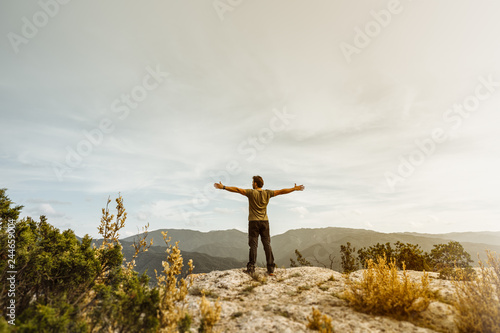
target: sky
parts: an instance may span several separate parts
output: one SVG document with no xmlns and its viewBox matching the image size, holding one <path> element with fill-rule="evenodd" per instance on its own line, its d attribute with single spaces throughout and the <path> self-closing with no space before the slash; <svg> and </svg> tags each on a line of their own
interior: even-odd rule
<svg viewBox="0 0 500 333">
<path fill-rule="evenodd" d="M 494 1 L 347 1 L 291 0 L 121 1 L 38 0 L 0 2 L 0 185 L 14 202 L 25 206 L 21 217 L 45 215 L 53 226 L 96 237 L 102 209 L 111 198 L 110 211 L 115 212 L 115 198 L 122 195 L 128 215 L 121 237 L 133 235 L 149 222 L 149 230 L 168 228 L 206 231 L 232 229 L 247 231 L 248 201 L 244 196 L 214 189 L 214 182 L 250 189 L 253 175 L 262 175 L 267 189 L 281 189 L 303 184 L 306 190 L 272 198 L 267 210 L 273 235 L 300 228 L 346 227 L 388 232 L 441 233 L 471 231 L 500 231 L 500 176 L 499 123 L 500 87 L 499 3 Z"/>
</svg>

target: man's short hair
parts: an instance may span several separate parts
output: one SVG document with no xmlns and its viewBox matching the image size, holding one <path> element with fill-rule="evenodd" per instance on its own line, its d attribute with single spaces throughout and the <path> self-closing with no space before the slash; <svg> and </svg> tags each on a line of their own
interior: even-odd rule
<svg viewBox="0 0 500 333">
<path fill-rule="evenodd" d="M 262 177 L 257 175 L 258 176 L 253 176 L 253 181 L 256 183 L 258 188 L 262 188 L 264 184 L 263 178 Z"/>
</svg>

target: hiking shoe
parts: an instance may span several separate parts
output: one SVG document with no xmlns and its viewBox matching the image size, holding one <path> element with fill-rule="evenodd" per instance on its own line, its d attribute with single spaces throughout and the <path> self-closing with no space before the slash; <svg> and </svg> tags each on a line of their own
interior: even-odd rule
<svg viewBox="0 0 500 333">
<path fill-rule="evenodd" d="M 268 272 L 268 274 L 267 272 L 268 276 L 275 276 L 275 273 L 273 272 Z"/>
<path fill-rule="evenodd" d="M 248 274 L 251 275 L 255 274 L 255 270 L 249 269 L 244 269 L 243 272 Z"/>
</svg>

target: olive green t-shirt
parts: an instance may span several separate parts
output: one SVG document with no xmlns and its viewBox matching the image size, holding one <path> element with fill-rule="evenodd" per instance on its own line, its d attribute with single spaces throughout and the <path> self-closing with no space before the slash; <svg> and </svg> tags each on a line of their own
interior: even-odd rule
<svg viewBox="0 0 500 333">
<path fill-rule="evenodd" d="M 268 220 L 267 211 L 267 206 L 271 197 L 273 197 L 275 194 L 273 190 L 264 190 L 246 189 L 246 195 L 249 200 L 249 214 L 248 221 L 257 221 Z"/>
</svg>

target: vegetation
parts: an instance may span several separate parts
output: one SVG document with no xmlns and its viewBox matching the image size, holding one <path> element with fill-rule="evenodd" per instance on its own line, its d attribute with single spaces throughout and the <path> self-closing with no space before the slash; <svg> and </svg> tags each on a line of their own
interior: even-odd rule
<svg viewBox="0 0 500 333">
<path fill-rule="evenodd" d="M 440 273 L 440 278 L 446 279 L 455 278 L 459 275 L 472 279 L 474 275 L 474 271 L 470 265 L 473 261 L 470 256 L 459 242 L 451 241 L 446 244 L 440 244 L 434 245 L 430 253 L 424 252 L 418 245 L 407 243 L 402 243 L 397 241 L 392 248 L 391 243 L 382 244 L 378 244 L 368 247 L 364 247 L 358 250 L 358 260 L 366 269 L 369 260 L 376 261 L 377 258 L 385 256 L 390 261 L 394 260 L 397 264 L 397 269 L 402 269 L 403 264 L 407 270 L 426 271 L 435 271 Z M 341 246 L 341 252 L 343 251 Z"/>
<path fill-rule="evenodd" d="M 331 317 L 321 313 L 319 310 L 313 307 L 312 311 L 312 315 L 311 317 L 307 317 L 308 321 L 307 328 L 318 331 L 321 333 L 333 333 L 334 331 L 332 325 L 332 321 Z"/>
<path fill-rule="evenodd" d="M 408 243 L 401 243 L 399 241 L 395 243 L 395 247 L 394 254 L 396 262 L 399 263 L 399 267 L 401 270 L 403 263 L 407 270 L 425 271 L 431 270 L 427 253 L 422 250 L 419 245 L 412 244 Z"/>
<path fill-rule="evenodd" d="M 382 244 L 377 243 L 376 245 L 368 247 L 369 248 L 364 247 L 358 250 L 358 260 L 366 269 L 368 260 L 376 261 L 380 257 L 386 257 L 389 261 L 394 260 L 397 264 L 399 269 L 402 269 L 403 264 L 405 265 L 406 269 L 411 270 L 423 271 L 424 270 L 430 270 L 428 255 L 420 249 L 420 246 L 408 243 L 402 243 L 398 241 L 395 243 L 393 248 L 390 243 Z"/>
<path fill-rule="evenodd" d="M 121 245 L 118 239 L 119 231 L 124 227 L 127 216 L 121 196 L 116 199 L 116 216 L 110 213 L 108 208 L 110 200 L 102 211 L 102 217 L 98 230 L 103 239 L 101 245 L 96 249 L 90 236 L 85 236 L 80 242 L 71 229 L 61 232 L 47 222 L 46 216 L 41 216 L 39 222 L 29 218 L 18 220 L 22 206 L 14 206 L 3 190 L 0 190 L 0 216 L 1 220 L 0 241 L 0 311 L 5 311 L 12 297 L 8 296 L 9 289 L 6 283 L 9 270 L 16 269 L 15 308 L 15 326 L 5 324 L 5 313 L 1 313 L 0 331 L 39 332 L 100 332 L 107 331 L 130 332 L 172 332 L 189 329 L 191 318 L 184 303 L 190 281 L 178 278 L 183 266 L 183 260 L 177 243 L 172 246 L 164 233 L 164 240 L 167 246 L 162 274 L 157 274 L 157 286 L 149 287 L 149 279 L 145 274 L 139 275 L 134 269 L 137 255 L 148 250 L 150 245 L 145 242 L 147 233 L 133 245 L 135 252 L 130 262 L 124 264 Z M 15 263 L 9 256 L 8 248 L 9 240 L 15 240 Z M 204 327 L 212 327 L 219 318 L 213 315 L 208 322 L 202 320 Z M 210 314 L 210 303 L 204 302 L 205 313 Z"/>
<path fill-rule="evenodd" d="M 149 276 L 135 272 L 135 262 L 138 255 L 149 250 L 152 243 L 146 243 L 147 225 L 140 239 L 134 242 L 130 261 L 124 262 L 123 249 L 118 237 L 127 217 L 121 196 L 116 199 L 116 215 L 111 214 L 108 201 L 104 209 L 98 230 L 103 239 L 97 248 L 89 235 L 79 240 L 71 230 L 61 231 L 49 224 L 45 216 L 40 216 L 39 222 L 31 218 L 18 219 L 23 206 L 16 205 L 7 197 L 5 188 L 0 190 L 0 332 L 184 332 L 192 330 L 193 322 L 199 322 L 198 332 L 212 332 L 220 319 L 221 307 L 219 300 L 211 304 L 208 299 L 218 295 L 194 288 L 190 291 L 192 295 L 200 295 L 200 313 L 195 315 L 187 309 L 186 298 L 193 281 L 189 276 L 181 279 L 184 262 L 178 243 L 172 244 L 166 232 L 162 234 L 166 252 L 159 273 L 155 269 L 156 283 L 151 285 Z M 429 277 L 425 272 L 419 281 L 411 279 L 405 269 L 438 271 L 442 278 L 452 278 L 456 292 L 454 304 L 456 324 L 460 332 L 500 332 L 500 256 L 488 251 L 486 264 L 481 263 L 476 275 L 471 267 L 471 257 L 457 241 L 437 245 L 428 253 L 422 251 L 418 245 L 396 242 L 365 247 L 357 250 L 348 243 L 341 247 L 342 270 L 347 273 L 357 270 L 360 263 L 366 268 L 360 280 L 347 280 L 347 288 L 344 297 L 352 307 L 358 311 L 413 321 L 418 320 L 420 313 L 426 310 L 434 296 L 429 287 Z M 306 327 L 323 332 L 333 332 L 332 319 L 314 307 Z M 15 296 L 16 306 L 15 327 L 5 321 L 10 301 L 8 279 L 13 268 L 16 272 Z M 265 278 L 255 275 L 242 293 L 249 294 L 255 287 L 267 283 Z M 296 249 L 296 260 L 291 260 L 292 266 L 312 266 Z M 313 285 L 300 285 L 293 295 L 312 289 Z M 8 247 L 15 239 L 15 262 Z M 189 260 L 189 272 L 194 268 Z M 301 277 L 300 272 L 289 277 Z M 236 312 L 234 319 L 242 314 Z"/>
<path fill-rule="evenodd" d="M 495 253 L 487 252 L 487 267 L 480 261 L 480 272 L 471 282 L 467 276 L 458 277 L 454 282 L 457 297 L 455 304 L 457 311 L 457 316 L 456 323 L 460 332 L 500 332 L 500 257 Z"/>
<path fill-rule="evenodd" d="M 200 301 L 201 323 L 198 331 L 201 333 L 208 333 L 213 332 L 213 328 L 216 323 L 220 320 L 221 306 L 218 301 L 217 301 L 213 307 L 210 304 L 206 299 L 204 295 L 203 295 Z"/>
<path fill-rule="evenodd" d="M 473 261 L 469 253 L 467 253 L 459 242 L 451 241 L 447 244 L 442 244 L 434 245 L 434 247 L 429 255 L 430 261 L 434 271 L 440 272 L 440 278 L 447 279 L 460 277 L 468 279 L 472 279 L 474 277 L 475 273 L 470 265 Z"/>
<path fill-rule="evenodd" d="M 312 266 L 312 264 L 302 256 L 302 255 L 297 249 L 295 250 L 296 258 L 297 262 L 291 258 L 290 259 L 290 267 L 308 266 Z"/>
<path fill-rule="evenodd" d="M 358 260 L 354 255 L 356 249 L 351 247 L 351 246 L 350 242 L 347 242 L 345 246 L 343 245 L 340 246 L 341 256 L 341 265 L 343 272 L 343 273 L 347 273 L 347 274 L 357 270 L 358 268 Z"/>
<path fill-rule="evenodd" d="M 434 245 L 430 253 L 423 251 L 418 244 L 404 243 L 398 241 L 393 244 L 388 242 L 384 244 L 378 244 L 367 247 L 363 247 L 357 250 L 357 257 L 356 254 L 356 248 L 352 247 L 350 242 L 340 246 L 341 260 L 340 267 L 344 273 L 349 273 L 357 270 L 360 266 L 367 269 L 369 260 L 376 261 L 380 258 L 385 256 L 388 261 L 394 261 L 400 271 L 404 266 L 406 270 L 427 271 L 435 271 L 440 273 L 440 277 L 444 279 L 455 278 L 459 272 L 471 279 L 474 275 L 474 271 L 470 265 L 473 262 L 470 256 L 459 242 L 451 241 L 446 244 L 440 244 Z M 305 266 L 312 266 L 311 262 L 304 258 L 300 251 L 295 249 L 296 260 L 290 258 L 290 267 Z M 330 268 L 333 268 L 333 254 L 330 254 Z M 315 260 L 318 265 L 327 266 Z"/>
<path fill-rule="evenodd" d="M 11 220 L 17 220 L 21 211 L 23 207 L 23 206 L 19 205 L 11 207 L 14 204 L 6 194 L 7 189 L 3 188 L 1 189 L 0 190 L 0 220 L 2 223 L 7 222 Z"/>
<path fill-rule="evenodd" d="M 433 295 L 429 288 L 429 278 L 427 274 L 424 274 L 420 282 L 412 281 L 405 269 L 404 263 L 401 278 L 398 272 L 397 265 L 394 259 L 388 262 L 386 256 L 378 258 L 377 262 L 369 259 L 367 263 L 367 269 L 363 271 L 363 275 L 360 281 L 355 281 L 347 280 L 348 288 L 345 293 L 345 297 L 352 307 L 358 311 L 379 315 L 386 315 L 394 317 L 398 319 L 407 319 L 427 309 Z"/>
</svg>

